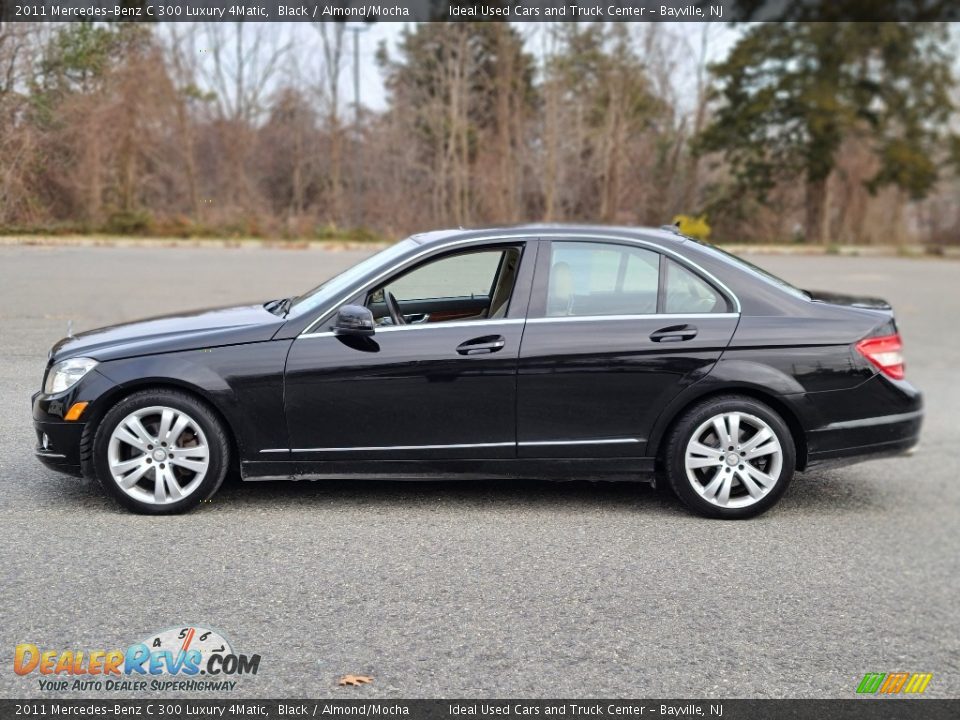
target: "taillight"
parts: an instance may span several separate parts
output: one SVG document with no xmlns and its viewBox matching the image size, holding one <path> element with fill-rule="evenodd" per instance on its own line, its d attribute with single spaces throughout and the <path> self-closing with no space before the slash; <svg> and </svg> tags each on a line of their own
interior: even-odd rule
<svg viewBox="0 0 960 720">
<path fill-rule="evenodd" d="M 900 380 L 904 378 L 904 363 L 902 353 L 902 343 L 899 333 L 876 337 L 871 337 L 860 341 L 855 346 L 858 352 L 883 373 L 890 378 Z"/>
</svg>

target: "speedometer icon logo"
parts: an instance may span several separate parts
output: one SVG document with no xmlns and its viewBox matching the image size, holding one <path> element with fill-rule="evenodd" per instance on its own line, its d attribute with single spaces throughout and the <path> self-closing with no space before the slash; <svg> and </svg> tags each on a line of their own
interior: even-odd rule
<svg viewBox="0 0 960 720">
<path fill-rule="evenodd" d="M 201 668 L 200 673 L 205 675 L 212 656 L 217 655 L 222 658 L 235 655 L 232 646 L 228 639 L 219 631 L 200 625 L 183 627 L 175 627 L 166 629 L 151 635 L 142 641 L 152 652 L 163 651 L 168 651 L 175 657 L 193 651 L 200 652 L 200 659 L 196 664 Z"/>
</svg>

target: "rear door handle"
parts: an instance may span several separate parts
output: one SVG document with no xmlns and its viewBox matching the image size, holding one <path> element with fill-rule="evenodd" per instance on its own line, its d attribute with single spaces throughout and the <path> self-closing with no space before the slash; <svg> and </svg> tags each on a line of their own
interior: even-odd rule
<svg viewBox="0 0 960 720">
<path fill-rule="evenodd" d="M 502 349 L 505 345 L 505 340 L 502 336 L 496 335 L 490 335 L 476 338 L 466 341 L 457 347 L 457 352 L 462 355 L 466 355 L 487 354 L 496 352 Z"/>
<path fill-rule="evenodd" d="M 696 327 L 691 325 L 676 325 L 659 329 L 650 334 L 649 338 L 654 342 L 662 343 L 687 341 L 696 337 L 698 331 Z"/>
</svg>

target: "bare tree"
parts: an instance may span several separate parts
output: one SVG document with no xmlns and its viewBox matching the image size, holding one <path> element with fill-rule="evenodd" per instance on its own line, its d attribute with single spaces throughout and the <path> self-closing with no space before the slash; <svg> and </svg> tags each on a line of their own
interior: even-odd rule
<svg viewBox="0 0 960 720">
<path fill-rule="evenodd" d="M 344 216 L 342 168 L 342 154 L 344 143 L 343 123 L 340 112 L 340 94 L 341 80 L 346 53 L 345 45 L 346 25 L 342 23 L 325 23 L 312 24 L 320 38 L 322 52 L 319 73 L 320 81 L 317 85 L 321 109 L 325 119 L 328 138 L 329 176 L 330 197 L 328 214 L 333 223 L 338 224 L 342 223 Z"/>
</svg>

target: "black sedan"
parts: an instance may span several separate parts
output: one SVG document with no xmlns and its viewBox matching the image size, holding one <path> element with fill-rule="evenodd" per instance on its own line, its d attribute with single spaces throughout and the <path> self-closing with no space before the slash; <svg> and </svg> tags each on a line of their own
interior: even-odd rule
<svg viewBox="0 0 960 720">
<path fill-rule="evenodd" d="M 98 479 L 107 492 L 132 511 L 155 514 L 187 511 L 216 492 L 229 468 L 236 466 L 244 479 L 503 478 L 665 481 L 691 510 L 710 517 L 741 518 L 757 515 L 777 503 L 797 470 L 908 451 L 917 443 L 922 419 L 922 396 L 905 380 L 900 340 L 891 308 L 884 301 L 800 290 L 729 254 L 666 229 L 531 226 L 481 231 L 444 231 L 411 236 L 299 297 L 246 306 L 167 316 L 88 332 L 61 340 L 51 350 L 41 392 L 32 397 L 39 459 L 54 469 Z"/>
</svg>

